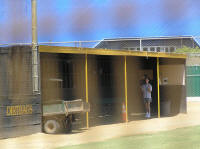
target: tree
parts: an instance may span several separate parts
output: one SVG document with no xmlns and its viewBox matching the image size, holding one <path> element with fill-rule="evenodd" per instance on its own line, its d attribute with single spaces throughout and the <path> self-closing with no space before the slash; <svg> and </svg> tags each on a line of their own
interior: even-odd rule
<svg viewBox="0 0 200 149">
<path fill-rule="evenodd" d="M 200 48 L 198 47 L 192 48 L 184 46 L 183 48 L 177 49 L 176 48 L 176 53 L 200 53 Z"/>
</svg>

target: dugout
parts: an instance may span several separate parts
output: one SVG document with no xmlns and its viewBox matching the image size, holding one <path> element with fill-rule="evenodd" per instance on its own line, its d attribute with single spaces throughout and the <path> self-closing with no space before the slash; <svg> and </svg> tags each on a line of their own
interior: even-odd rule
<svg viewBox="0 0 200 149">
<path fill-rule="evenodd" d="M 144 75 L 148 75 L 153 88 L 152 96 L 153 100 L 152 105 L 152 112 L 155 117 L 175 115 L 181 112 L 186 112 L 185 77 L 185 62 L 186 56 L 182 54 L 168 53 L 142 52 L 123 50 L 117 50 L 86 48 L 65 47 L 53 46 L 39 46 L 39 49 L 41 58 L 41 80 L 42 102 L 44 103 L 51 100 L 55 101 L 60 99 L 69 100 L 82 98 L 91 104 L 91 111 L 85 115 L 80 116 L 83 124 L 87 123 L 87 127 L 93 125 L 113 123 L 121 121 L 122 104 L 124 103 L 126 108 L 126 116 L 127 120 L 135 120 L 139 117 L 143 117 L 144 112 L 144 108 L 140 86 Z"/>
</svg>

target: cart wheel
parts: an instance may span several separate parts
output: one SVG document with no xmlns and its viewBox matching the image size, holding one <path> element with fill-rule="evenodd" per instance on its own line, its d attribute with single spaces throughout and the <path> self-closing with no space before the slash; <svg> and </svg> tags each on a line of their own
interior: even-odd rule
<svg viewBox="0 0 200 149">
<path fill-rule="evenodd" d="M 44 124 L 44 130 L 46 133 L 53 134 L 59 132 L 60 129 L 60 125 L 58 121 L 51 119 L 53 120 L 47 120 Z"/>
</svg>

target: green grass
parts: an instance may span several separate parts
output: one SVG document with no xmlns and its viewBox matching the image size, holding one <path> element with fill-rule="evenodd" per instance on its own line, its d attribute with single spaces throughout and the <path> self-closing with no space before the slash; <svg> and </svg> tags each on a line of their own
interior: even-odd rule
<svg viewBox="0 0 200 149">
<path fill-rule="evenodd" d="M 67 146 L 59 148 L 57 149 L 200 149 L 200 126 L 195 126 L 197 127 L 192 127 L 177 129 L 169 131 L 162 132 L 151 134 L 141 135 L 137 135 L 112 139 L 107 140 L 102 142 L 98 142 L 79 145 Z"/>
</svg>

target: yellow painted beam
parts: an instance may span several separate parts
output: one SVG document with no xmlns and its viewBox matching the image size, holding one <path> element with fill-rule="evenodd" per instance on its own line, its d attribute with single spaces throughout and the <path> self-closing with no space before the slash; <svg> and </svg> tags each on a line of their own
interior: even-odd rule
<svg viewBox="0 0 200 149">
<path fill-rule="evenodd" d="M 158 95 L 157 93 L 158 97 L 158 118 L 160 118 L 160 91 L 159 80 L 160 82 L 159 73 L 159 58 L 157 58 L 157 89 Z"/>
<path fill-rule="evenodd" d="M 124 63 L 125 67 L 124 65 L 125 70 L 124 68 L 125 83 L 125 99 L 126 113 L 126 122 L 128 122 L 128 101 L 127 88 L 127 58 L 125 55 L 124 59 Z"/>
<path fill-rule="evenodd" d="M 122 56 L 135 56 L 148 57 L 152 57 L 169 58 L 179 58 L 186 59 L 186 55 L 184 54 L 169 53 L 155 52 L 148 52 L 142 51 L 144 52 L 138 51 L 122 50 L 108 49 L 104 49 L 88 48 L 70 47 L 52 46 L 46 46 L 43 45 L 39 46 L 39 50 L 40 52 L 51 53 L 63 53 L 80 54 L 98 55 L 105 55 Z"/>
<path fill-rule="evenodd" d="M 88 64 L 87 53 L 85 56 L 85 78 L 86 92 L 86 101 L 88 104 Z M 89 128 L 89 116 L 87 111 L 86 114 L 86 127 Z"/>
</svg>

